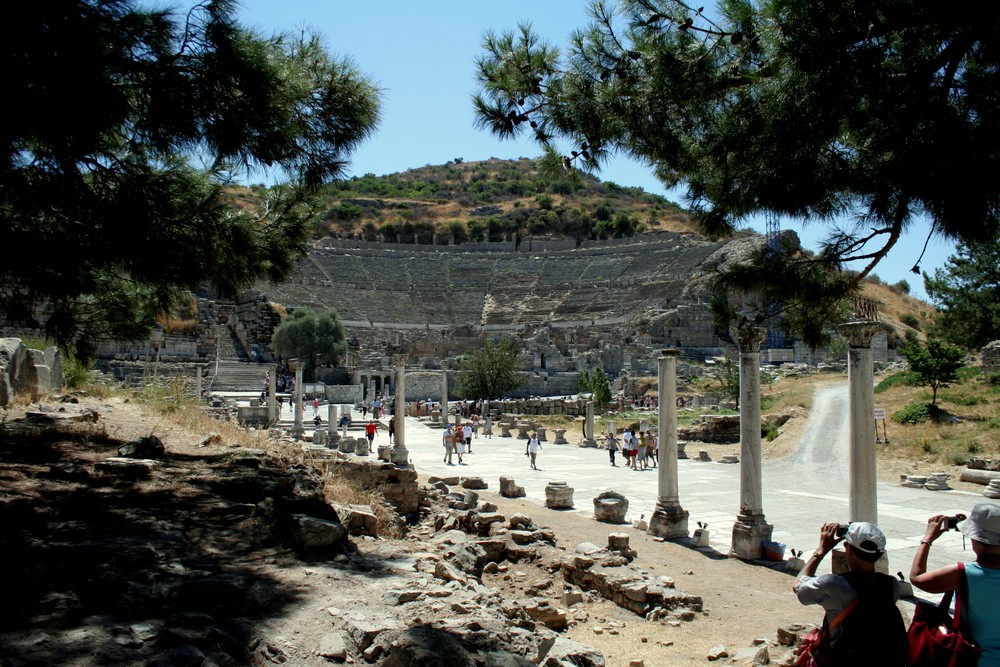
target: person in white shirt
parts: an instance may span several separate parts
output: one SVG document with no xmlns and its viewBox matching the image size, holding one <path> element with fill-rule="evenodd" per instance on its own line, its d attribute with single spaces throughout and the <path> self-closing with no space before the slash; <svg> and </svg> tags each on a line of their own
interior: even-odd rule
<svg viewBox="0 0 1000 667">
<path fill-rule="evenodd" d="M 532 431 L 526 445 L 526 456 L 529 456 L 532 470 L 538 470 L 536 463 L 537 452 L 542 448 L 537 437 L 537 432 Z"/>
<path fill-rule="evenodd" d="M 467 422 L 462 428 L 466 451 L 471 454 L 471 444 L 473 435 L 473 431 L 472 426 Z"/>
</svg>

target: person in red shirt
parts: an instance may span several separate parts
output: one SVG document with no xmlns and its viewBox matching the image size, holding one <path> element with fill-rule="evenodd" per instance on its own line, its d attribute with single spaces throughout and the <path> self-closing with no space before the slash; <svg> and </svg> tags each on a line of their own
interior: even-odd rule
<svg viewBox="0 0 1000 667">
<path fill-rule="evenodd" d="M 378 427 L 373 420 L 370 420 L 365 429 L 366 436 L 368 440 L 369 446 L 369 452 L 371 451 L 376 432 Z"/>
</svg>

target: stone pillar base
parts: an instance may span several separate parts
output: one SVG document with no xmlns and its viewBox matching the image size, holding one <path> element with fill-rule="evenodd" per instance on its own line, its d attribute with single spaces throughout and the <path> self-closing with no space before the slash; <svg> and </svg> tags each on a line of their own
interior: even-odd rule
<svg viewBox="0 0 1000 667">
<path fill-rule="evenodd" d="M 730 556 L 746 560 L 760 559 L 763 555 L 762 542 L 771 540 L 773 525 L 767 524 L 763 514 L 757 515 L 748 515 L 740 513 L 734 523 Z"/>
<path fill-rule="evenodd" d="M 685 510 L 676 502 L 670 503 L 659 501 L 656 508 L 651 517 L 649 523 L 648 533 L 652 535 L 666 539 L 672 539 L 688 537 L 688 522 L 689 512 Z"/>
<path fill-rule="evenodd" d="M 394 465 L 405 467 L 409 465 L 408 450 L 405 448 L 393 447 L 390 453 L 391 461 Z"/>
<path fill-rule="evenodd" d="M 579 442 L 579 447 L 590 448 L 595 448 L 599 446 L 596 441 L 592 439 L 585 438 Z"/>
<path fill-rule="evenodd" d="M 298 441 L 304 439 L 304 428 L 300 427 L 294 427 L 291 429 L 291 433 L 294 440 Z"/>
<path fill-rule="evenodd" d="M 573 497 L 574 489 L 568 486 L 565 481 L 550 481 L 546 486 L 545 490 L 546 498 L 546 507 L 553 509 L 573 509 Z"/>
</svg>

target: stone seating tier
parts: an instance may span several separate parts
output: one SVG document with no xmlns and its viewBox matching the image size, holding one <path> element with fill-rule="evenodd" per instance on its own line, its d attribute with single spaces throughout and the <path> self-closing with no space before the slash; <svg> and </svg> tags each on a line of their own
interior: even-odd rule
<svg viewBox="0 0 1000 667">
<path fill-rule="evenodd" d="M 280 284 L 263 283 L 257 287 L 271 299 L 288 307 L 335 308 L 344 322 L 447 327 L 606 319 L 610 314 L 637 313 L 652 307 L 667 308 L 705 259 L 723 245 L 686 235 L 664 232 L 635 238 L 589 244 L 580 249 L 548 252 L 528 251 L 511 252 L 508 244 L 492 244 L 504 252 L 484 252 L 488 244 L 473 244 L 468 252 L 464 246 L 419 246 L 326 240 L 323 247 L 315 247 L 289 280 Z"/>
</svg>

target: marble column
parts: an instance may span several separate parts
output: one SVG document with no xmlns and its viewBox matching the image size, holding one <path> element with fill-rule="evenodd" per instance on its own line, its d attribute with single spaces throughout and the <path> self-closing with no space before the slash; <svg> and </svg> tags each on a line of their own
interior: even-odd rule
<svg viewBox="0 0 1000 667">
<path fill-rule="evenodd" d="M 730 556 L 747 560 L 758 559 L 763 555 L 762 542 L 771 540 L 773 526 L 766 523 L 763 510 L 761 451 L 760 364 L 760 346 L 766 338 L 767 332 L 766 328 L 751 325 L 740 327 L 737 332 L 740 362 L 739 376 L 740 390 L 740 442 L 741 446 L 740 509 L 733 526 Z"/>
<path fill-rule="evenodd" d="M 448 406 L 448 382 L 447 371 L 442 372 L 441 399 L 441 413 L 442 427 L 446 429 L 449 425 Z"/>
<path fill-rule="evenodd" d="M 595 427 L 594 402 L 590 399 L 586 405 L 586 417 L 583 438 L 580 444 L 581 447 L 596 447 L 597 445 L 595 438 Z"/>
<path fill-rule="evenodd" d="M 689 512 L 683 509 L 679 501 L 679 490 L 677 456 L 676 362 L 679 351 L 675 349 L 664 349 L 658 360 L 658 382 L 659 398 L 658 415 L 659 459 L 658 476 L 658 498 L 655 510 L 650 518 L 648 532 L 653 535 L 669 539 L 688 537 L 688 520 Z"/>
<path fill-rule="evenodd" d="M 268 418 L 268 427 L 277 423 L 278 419 L 276 396 L 276 372 L 277 370 L 275 366 L 270 366 L 268 376 L 268 394 L 267 398 Z"/>
<path fill-rule="evenodd" d="M 303 394 L 303 369 L 304 363 L 293 358 L 290 363 L 295 373 L 295 385 L 294 394 L 295 398 L 294 405 L 294 423 L 292 431 L 293 437 L 296 441 L 302 439 L 304 433 L 302 416 L 303 414 L 302 406 Z"/>
<path fill-rule="evenodd" d="M 394 417 L 394 445 L 390 455 L 391 462 L 399 466 L 405 466 L 409 464 L 408 451 L 405 446 L 405 416 L 403 406 L 405 406 L 405 363 L 406 357 L 402 355 L 395 355 L 395 392 L 394 397 L 396 409 Z"/>
<path fill-rule="evenodd" d="M 848 357 L 849 413 L 849 480 L 849 521 L 862 521 L 877 523 L 876 439 L 874 417 L 874 396 L 872 339 L 882 329 L 878 322 L 871 320 L 854 320 L 842 324 L 837 328 L 850 344 Z"/>
<path fill-rule="evenodd" d="M 332 402 L 328 404 L 327 415 L 327 422 L 328 438 L 331 443 L 336 442 L 340 438 L 337 429 L 338 414 L 339 410 L 337 405 Z"/>
<path fill-rule="evenodd" d="M 203 379 L 204 366 L 201 364 L 196 365 L 195 384 L 195 397 L 197 401 L 202 401 L 203 384 L 202 377 Z"/>
</svg>

